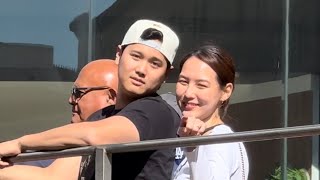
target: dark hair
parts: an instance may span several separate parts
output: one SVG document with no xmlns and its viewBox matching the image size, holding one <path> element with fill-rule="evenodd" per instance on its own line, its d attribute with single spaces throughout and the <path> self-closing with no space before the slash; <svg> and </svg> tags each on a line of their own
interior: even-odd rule
<svg viewBox="0 0 320 180">
<path fill-rule="evenodd" d="M 152 28 L 147 28 L 149 29 L 144 30 L 140 37 L 141 39 L 146 40 L 157 40 L 161 42 L 162 44 L 163 40 L 163 33 L 160 31 L 156 29 Z M 164 56 L 166 60 L 167 64 L 167 70 L 170 69 L 171 65 L 167 58 Z"/>
<path fill-rule="evenodd" d="M 163 36 L 162 32 L 156 29 L 152 28 L 147 28 L 149 29 L 144 30 L 140 37 L 141 39 L 146 40 L 157 40 L 161 42 L 163 42 Z M 122 47 L 122 51 L 123 50 L 129 45 L 125 45 Z"/>
<path fill-rule="evenodd" d="M 144 31 L 143 32 L 140 37 L 142 38 L 140 39 L 147 40 L 160 40 L 158 41 L 163 42 L 163 36 L 162 32 L 156 29 L 152 28 L 149 28 Z"/>
<path fill-rule="evenodd" d="M 180 62 L 180 72 L 185 62 L 191 57 L 196 57 L 207 64 L 216 72 L 217 76 L 217 80 L 221 88 L 225 87 L 227 83 L 232 83 L 232 84 L 234 88 L 235 74 L 235 66 L 232 58 L 226 51 L 219 47 L 215 45 L 204 45 L 192 51 L 185 56 L 184 56 Z M 229 102 L 229 99 L 225 100 L 227 101 L 222 102 L 219 113 L 222 119 L 226 114 Z"/>
</svg>

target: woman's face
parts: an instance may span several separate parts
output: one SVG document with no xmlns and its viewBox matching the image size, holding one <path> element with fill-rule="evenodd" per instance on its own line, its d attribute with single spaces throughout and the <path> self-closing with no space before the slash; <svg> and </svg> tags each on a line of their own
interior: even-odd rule
<svg viewBox="0 0 320 180">
<path fill-rule="evenodd" d="M 219 85 L 216 72 L 207 64 L 196 57 L 192 56 L 186 61 L 183 66 L 176 85 L 176 90 L 177 100 L 183 115 L 189 117 L 191 116 L 206 121 L 215 117 L 219 117 L 218 109 L 222 101 L 224 101 L 230 97 L 232 91 L 229 93 L 224 90 L 224 88 Z M 228 82 L 228 86 L 231 84 L 232 89 L 232 84 Z"/>
</svg>

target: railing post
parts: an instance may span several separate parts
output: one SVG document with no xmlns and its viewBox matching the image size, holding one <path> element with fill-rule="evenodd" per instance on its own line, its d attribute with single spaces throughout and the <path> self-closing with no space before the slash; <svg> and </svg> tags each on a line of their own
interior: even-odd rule
<svg viewBox="0 0 320 180">
<path fill-rule="evenodd" d="M 111 166 L 112 158 L 112 154 L 107 153 L 105 149 L 106 148 L 98 147 L 95 152 L 95 179 L 98 180 L 111 180 L 111 176 L 112 164 Z"/>
<path fill-rule="evenodd" d="M 319 75 L 312 75 L 312 79 L 311 83 L 312 87 L 311 86 L 312 94 L 312 104 L 313 110 L 312 108 L 313 114 L 313 124 L 319 124 L 319 120 L 320 114 L 319 115 L 320 99 L 320 80 Z M 312 157 L 311 176 L 311 180 L 318 180 L 320 179 L 319 160 L 319 136 L 313 136 L 312 139 Z"/>
</svg>

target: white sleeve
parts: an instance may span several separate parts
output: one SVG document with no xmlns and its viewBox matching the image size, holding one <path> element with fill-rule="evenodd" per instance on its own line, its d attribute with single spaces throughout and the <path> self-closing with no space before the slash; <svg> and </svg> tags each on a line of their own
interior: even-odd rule
<svg viewBox="0 0 320 180">
<path fill-rule="evenodd" d="M 230 180 L 230 172 L 232 168 L 232 163 L 233 153 L 229 150 L 233 148 L 227 145 L 229 144 L 215 144 L 213 145 L 207 145 L 198 147 L 194 151 L 190 152 L 185 152 L 187 157 L 190 168 L 190 174 L 191 180 Z"/>
</svg>

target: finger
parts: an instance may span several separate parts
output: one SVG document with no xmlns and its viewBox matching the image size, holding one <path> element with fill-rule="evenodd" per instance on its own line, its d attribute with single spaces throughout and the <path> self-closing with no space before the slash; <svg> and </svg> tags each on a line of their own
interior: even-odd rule
<svg viewBox="0 0 320 180">
<path fill-rule="evenodd" d="M 189 135 L 189 134 L 185 127 L 180 127 L 178 130 L 178 135 L 181 137 L 185 137 Z"/>
<path fill-rule="evenodd" d="M 1 161 L 0 162 L 0 166 L 1 168 L 5 167 L 10 166 L 10 163 L 9 162 Z"/>
<path fill-rule="evenodd" d="M 205 123 L 202 121 L 196 118 L 192 118 L 194 117 L 188 119 L 191 119 L 189 120 L 193 122 L 192 127 L 192 129 L 190 126 L 191 132 L 190 130 L 190 135 L 194 135 L 193 136 L 197 135 L 201 135 L 204 131 Z"/>
<path fill-rule="evenodd" d="M 199 135 L 199 131 L 201 127 L 201 125 L 194 124 L 194 126 L 192 130 L 190 131 L 190 135 L 193 136 Z"/>
<path fill-rule="evenodd" d="M 192 136 L 196 135 L 200 127 L 197 123 L 195 119 L 189 118 L 189 120 L 187 124 L 188 132 L 189 135 Z"/>
<path fill-rule="evenodd" d="M 187 119 L 189 118 L 185 117 L 183 117 L 181 118 L 180 127 L 186 127 Z"/>
<path fill-rule="evenodd" d="M 184 137 L 183 127 L 179 127 L 177 133 L 179 136 L 180 137 Z"/>
<path fill-rule="evenodd" d="M 192 118 L 194 117 L 188 119 L 191 119 L 189 120 L 193 122 L 192 127 L 192 128 L 190 127 L 191 130 L 190 135 L 202 135 L 202 134 L 205 130 L 206 125 L 205 124 L 204 122 L 196 118 Z"/>
<path fill-rule="evenodd" d="M 193 132 L 195 128 L 194 122 L 195 124 L 194 118 L 189 117 L 187 121 L 186 122 L 186 132 L 185 133 L 189 135 L 194 135 Z"/>
<path fill-rule="evenodd" d="M 203 133 L 204 133 L 206 129 L 206 125 L 204 123 L 199 129 L 197 136 L 198 135 L 203 135 Z"/>
</svg>

